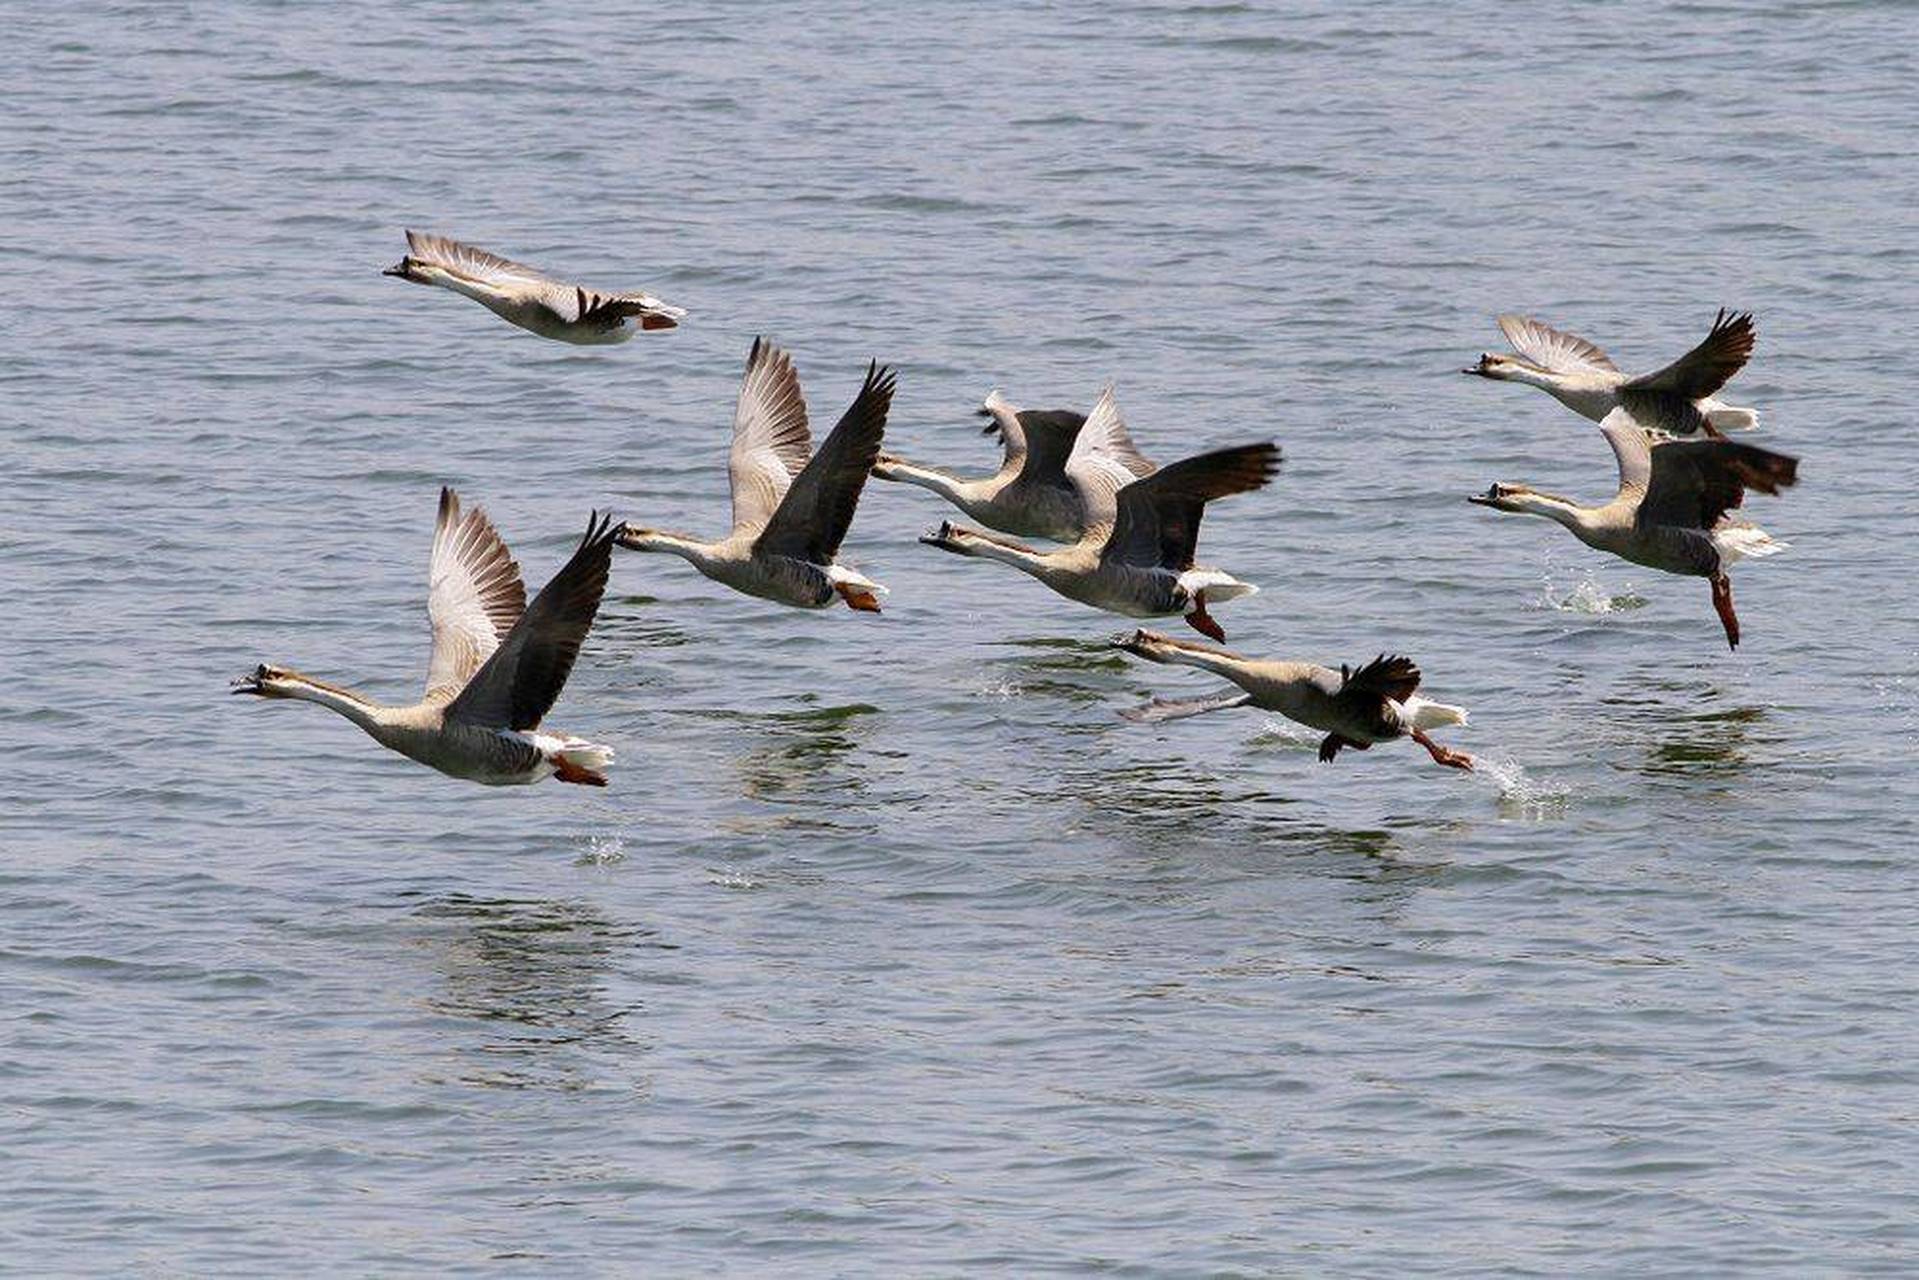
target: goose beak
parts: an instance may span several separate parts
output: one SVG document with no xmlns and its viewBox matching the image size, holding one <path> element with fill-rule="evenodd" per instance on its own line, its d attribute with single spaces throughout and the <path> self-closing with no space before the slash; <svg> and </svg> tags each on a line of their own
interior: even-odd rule
<svg viewBox="0 0 1919 1280">
<path fill-rule="evenodd" d="M 249 673 L 234 679 L 230 683 L 230 695 L 249 694 L 259 694 L 263 692 L 257 673 Z"/>
<path fill-rule="evenodd" d="M 380 273 L 385 276 L 392 276 L 406 279 L 408 275 L 407 263 L 403 261 L 393 266 L 385 269 Z"/>
<path fill-rule="evenodd" d="M 953 528 L 950 522 L 943 521 L 937 530 L 930 533 L 922 534 L 918 540 L 922 544 L 940 547 L 949 545 L 952 540 Z"/>
</svg>

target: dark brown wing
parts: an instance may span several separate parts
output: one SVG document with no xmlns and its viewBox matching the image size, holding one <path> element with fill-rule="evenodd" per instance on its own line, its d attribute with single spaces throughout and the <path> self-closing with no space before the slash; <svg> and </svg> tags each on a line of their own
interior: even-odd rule
<svg viewBox="0 0 1919 1280">
<path fill-rule="evenodd" d="M 865 483 L 879 451 L 895 385 L 895 373 L 891 368 L 871 363 L 859 395 L 790 486 L 754 545 L 759 552 L 790 556 L 820 565 L 831 562 L 843 541 Z"/>
<path fill-rule="evenodd" d="M 537 727 L 566 682 L 599 608 L 608 576 L 614 532 L 612 517 L 595 514 L 573 556 L 538 594 L 498 648 L 445 710 L 446 717 L 489 727 L 529 730 Z"/>
<path fill-rule="evenodd" d="M 1076 438 L 1085 421 L 1085 415 L 1067 410 L 1022 410 L 1017 415 L 1025 440 L 1025 450 L 1018 473 L 1024 481 L 1067 486 L 1064 469 Z"/>
<path fill-rule="evenodd" d="M 1629 380 L 1621 385 L 1621 392 L 1661 392 L 1692 400 L 1714 394 L 1747 363 L 1755 344 L 1755 330 L 1751 313 L 1730 314 L 1721 309 L 1708 336 L 1691 351 L 1658 371 Z"/>
<path fill-rule="evenodd" d="M 1388 716 L 1385 704 L 1386 699 L 1403 704 L 1418 688 L 1421 678 L 1420 670 L 1409 657 L 1380 655 L 1354 672 L 1342 665 L 1342 684 L 1335 698 L 1373 725 L 1382 736 L 1396 736 L 1397 718 Z"/>
<path fill-rule="evenodd" d="M 1142 567 L 1158 567 L 1180 572 L 1192 567 L 1200 523 L 1207 501 L 1261 488 L 1278 472 L 1281 450 L 1271 441 L 1210 452 L 1176 462 L 1118 489 L 1116 521 L 1101 558 Z"/>
<path fill-rule="evenodd" d="M 1666 526 L 1711 530 L 1727 512 L 1741 505 L 1746 489 L 1772 495 L 1796 482 L 1797 459 L 1757 447 L 1723 439 L 1661 441 L 1651 448 L 1651 477 L 1636 517 L 1639 527 Z"/>
</svg>

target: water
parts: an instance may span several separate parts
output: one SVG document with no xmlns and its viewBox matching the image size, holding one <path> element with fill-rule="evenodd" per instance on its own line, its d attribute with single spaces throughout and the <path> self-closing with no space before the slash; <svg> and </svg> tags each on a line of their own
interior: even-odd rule
<svg viewBox="0 0 1919 1280">
<path fill-rule="evenodd" d="M 0 498 L 0 717 L 11 746 L 0 814 L 0 1238 L 21 1272 L 1323 1273 L 1910 1273 L 1919 1239 L 1915 824 L 1912 392 L 1919 195 L 1914 15 L 1898 5 L 1585 7 L 1542 20 L 1481 0 L 1295 17 L 1237 4 L 1088 9 L 721 6 L 643 16 L 488 6 L 14 8 L 0 90 L 5 495 Z M 1157 458 L 1272 434 L 1289 457 L 1277 484 L 1208 517 L 1206 556 L 1266 589 L 1219 611 L 1236 648 L 1337 662 L 1403 649 L 1474 723 L 1446 736 L 1487 763 L 1469 778 L 1398 744 L 1318 766 L 1309 733 L 1254 712 L 1135 727 L 1117 709 L 1212 686 L 1104 648 L 1122 624 L 913 541 L 947 511 L 919 490 L 873 485 L 848 550 L 893 591 L 884 617 L 791 612 L 727 593 L 673 560 L 628 556 L 553 724 L 618 746 L 612 789 L 463 787 L 382 752 L 324 711 L 226 697 L 228 679 L 264 659 L 404 699 L 424 671 L 423 569 L 439 482 L 489 507 L 536 586 L 560 563 L 594 504 L 670 528 L 721 529 L 727 426 L 740 363 L 755 331 L 794 348 L 817 424 L 838 415 L 871 355 L 900 366 L 892 447 L 964 470 L 992 464 L 969 410 L 996 384 L 1024 404 L 1085 404 L 1111 378 L 1140 443 Z M 1566 324 L 1643 368 L 1689 347 L 1722 304 L 1759 314 L 1759 351 L 1729 398 L 1764 410 L 1764 442 L 1802 456 L 1802 486 L 1750 512 L 1794 548 L 1737 576 L 1746 646 L 1725 653 L 1704 586 L 1589 555 L 1558 530 L 1467 505 L 1494 478 L 1603 496 L 1612 461 L 1595 432 L 1535 392 L 1459 377 L 1511 308 Z M 694 311 L 685 329 L 600 351 L 540 342 L 458 299 L 382 279 L 408 225 L 446 231 L 605 286 L 646 286 Z"/>
</svg>

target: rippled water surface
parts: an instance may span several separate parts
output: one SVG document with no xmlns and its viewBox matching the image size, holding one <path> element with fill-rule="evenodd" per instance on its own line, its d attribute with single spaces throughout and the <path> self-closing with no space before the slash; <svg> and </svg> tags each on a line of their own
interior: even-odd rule
<svg viewBox="0 0 1919 1280">
<path fill-rule="evenodd" d="M 494 5 L 14 7 L 0 81 L 1 722 L 9 742 L 0 824 L 0 1263 L 36 1273 L 1292 1273 L 1910 1273 L 1919 1263 L 1919 1034 L 1913 396 L 1919 325 L 1919 17 L 1900 4 L 1584 6 L 1552 16 L 1478 0 L 1299 13 L 1253 5 L 699 7 L 642 14 Z M 872 485 L 848 555 L 892 589 L 884 617 L 801 613 L 728 593 L 670 558 L 627 556 L 553 723 L 616 744 L 614 787 L 487 791 L 389 756 L 323 710 L 227 698 L 226 680 L 264 659 L 404 700 L 424 670 L 424 561 L 440 482 L 489 507 L 536 586 L 560 563 L 593 505 L 669 528 L 722 529 L 726 438 L 741 357 L 757 331 L 793 348 L 819 425 L 847 403 L 869 356 L 900 367 L 891 447 L 960 470 L 992 465 L 970 409 L 994 385 L 1022 403 L 1084 405 L 1112 379 L 1138 439 L 1157 458 L 1272 435 L 1288 453 L 1278 482 L 1209 516 L 1203 551 L 1264 591 L 1219 610 L 1236 648 L 1339 663 L 1402 649 L 1474 723 L 1447 736 L 1484 762 L 1465 777 L 1400 743 L 1317 765 L 1310 732 L 1255 712 L 1137 727 L 1116 710 L 1212 685 L 1107 649 L 1119 626 L 997 566 L 945 557 L 913 536 L 946 513 L 930 493 Z M 1613 463 L 1593 429 L 1534 391 L 1459 377 L 1510 308 L 1565 323 L 1642 369 L 1691 346 L 1721 304 L 1758 313 L 1759 350 L 1727 398 L 1764 410 L 1764 442 L 1802 457 L 1800 488 L 1750 507 L 1793 550 L 1738 575 L 1746 644 L 1727 654 L 1702 583 L 1639 570 L 1462 499 L 1497 478 L 1597 498 Z M 646 286 L 694 312 L 684 329 L 604 350 L 544 343 L 455 298 L 382 278 L 406 225 L 442 230 L 605 286 Z"/>
</svg>

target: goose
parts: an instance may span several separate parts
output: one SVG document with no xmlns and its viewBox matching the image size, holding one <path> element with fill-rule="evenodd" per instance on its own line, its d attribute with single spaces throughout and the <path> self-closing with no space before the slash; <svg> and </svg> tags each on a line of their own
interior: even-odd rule
<svg viewBox="0 0 1919 1280">
<path fill-rule="evenodd" d="M 1193 629 L 1222 642 L 1225 634 L 1208 610 L 1208 603 L 1253 593 L 1257 588 L 1217 569 L 1195 565 L 1194 556 L 1200 523 L 1207 501 L 1264 487 L 1279 468 L 1280 450 L 1269 441 L 1189 457 L 1137 479 L 1113 447 L 1126 432 L 1110 387 L 1103 392 L 1077 437 L 1064 469 L 1078 491 L 1086 513 L 1083 536 L 1068 546 L 1046 552 L 947 522 L 919 541 L 956 554 L 998 560 L 1030 574 L 1058 593 L 1092 607 L 1134 618 L 1182 614 Z"/>
<path fill-rule="evenodd" d="M 549 277 L 544 272 L 446 237 L 406 230 L 409 251 L 401 262 L 381 273 L 424 285 L 440 286 L 474 299 L 507 321 L 540 336 L 579 345 L 603 345 L 627 341 L 640 330 L 673 329 L 687 312 L 646 293 L 607 293 Z"/>
<path fill-rule="evenodd" d="M 1496 318 L 1517 355 L 1487 353 L 1462 373 L 1539 387 L 1579 414 L 1597 422 L 1617 408 L 1626 408 L 1645 426 L 1670 435 L 1712 434 L 1757 426 L 1757 411 L 1722 403 L 1713 396 L 1747 362 L 1756 340 L 1751 313 L 1732 315 L 1721 309 L 1707 337 L 1688 353 L 1656 372 L 1631 378 L 1620 372 L 1602 349 L 1584 339 L 1524 317 L 1508 314 Z"/>
<path fill-rule="evenodd" d="M 1119 714 L 1133 722 L 1152 723 L 1249 705 L 1279 714 L 1327 734 L 1317 749 L 1320 762 L 1331 762 L 1343 747 L 1364 751 L 1374 744 L 1409 737 L 1426 750 L 1437 764 L 1472 771 L 1471 756 L 1442 746 L 1426 735 L 1428 729 L 1469 722 L 1466 710 L 1415 696 L 1422 674 L 1411 658 L 1382 655 L 1354 670 L 1343 664 L 1338 670 L 1308 662 L 1257 660 L 1141 628 L 1114 642 L 1116 647 L 1155 663 L 1190 666 L 1225 677 L 1240 689 L 1195 699 L 1177 700 L 1158 699 Z"/>
<path fill-rule="evenodd" d="M 552 775 L 567 783 L 605 787 L 612 748 L 539 726 L 567 680 L 600 604 L 611 558 L 612 518 L 595 514 L 573 555 L 528 606 L 518 567 L 485 512 L 477 507 L 464 511 L 454 490 L 442 487 L 430 562 L 428 611 L 433 638 L 426 687 L 420 702 L 391 707 L 290 669 L 263 664 L 232 682 L 232 693 L 315 702 L 346 717 L 382 745 L 450 776 L 494 786 L 532 784 Z"/>
<path fill-rule="evenodd" d="M 1076 487 L 1066 474 L 1065 465 L 1086 417 L 1070 410 L 1020 410 L 995 390 L 988 395 L 978 414 L 990 420 L 985 434 L 998 433 L 1003 451 L 1003 463 L 993 476 L 969 480 L 883 452 L 873 470 L 874 478 L 915 484 L 941 495 L 974 520 L 1003 532 L 1064 542 L 1077 542 L 1085 528 L 1085 510 Z M 1108 442 L 1116 456 L 1136 478 L 1148 475 L 1155 469 L 1122 430 Z"/>
<path fill-rule="evenodd" d="M 729 463 L 734 524 L 726 538 L 710 543 L 690 535 L 623 524 L 616 533 L 617 544 L 634 551 L 677 553 L 708 577 L 744 593 L 801 608 L 824 608 L 839 598 L 854 610 L 877 613 L 885 588 L 835 560 L 878 452 L 896 382 L 893 369 L 870 362 L 861 391 L 817 452 L 812 454 L 806 407 L 790 355 L 762 338 L 756 338 L 749 353 L 736 409 Z"/>
<path fill-rule="evenodd" d="M 1725 439 L 1654 440 L 1628 410 L 1621 408 L 1610 412 L 1599 427 L 1618 460 L 1619 484 L 1613 500 L 1593 508 L 1519 484 L 1496 483 L 1468 500 L 1500 511 L 1545 516 L 1565 526 L 1585 544 L 1643 566 L 1675 574 L 1710 578 L 1713 602 L 1730 648 L 1737 650 L 1741 630 L 1734 610 L 1728 570 L 1738 560 L 1772 555 L 1787 548 L 1753 524 L 1727 518 L 1748 489 L 1771 495 L 1796 482 L 1796 458 Z"/>
</svg>

